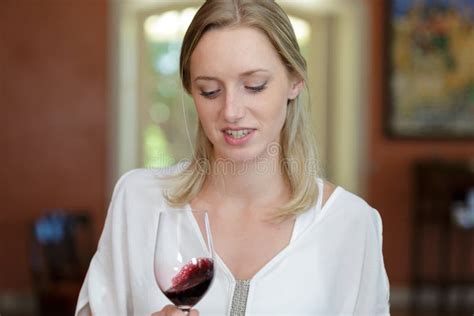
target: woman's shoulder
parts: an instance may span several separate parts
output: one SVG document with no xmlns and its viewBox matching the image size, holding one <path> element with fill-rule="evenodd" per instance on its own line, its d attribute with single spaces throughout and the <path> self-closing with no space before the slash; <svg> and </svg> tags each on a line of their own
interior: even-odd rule
<svg viewBox="0 0 474 316">
<path fill-rule="evenodd" d="M 321 206 L 324 207 L 324 206 L 332 195 L 336 190 L 337 186 L 327 180 L 319 179 L 319 182 L 323 185 L 321 185 L 323 189 L 321 193 L 322 193 L 322 201 Z"/>
<path fill-rule="evenodd" d="M 182 171 L 184 168 L 183 164 L 177 164 L 168 167 L 158 168 L 143 168 L 133 169 L 125 173 L 120 177 L 116 183 L 114 191 L 137 191 L 142 192 L 147 189 L 153 189 L 154 191 L 158 188 L 163 186 L 169 177 Z"/>
<path fill-rule="evenodd" d="M 322 207 L 326 206 L 329 209 L 328 214 L 339 215 L 346 220 L 353 218 L 354 220 L 371 219 L 376 221 L 380 221 L 380 215 L 377 210 L 370 205 L 365 199 L 360 196 L 330 182 L 324 180 L 320 180 L 324 182 L 322 196 Z"/>
</svg>

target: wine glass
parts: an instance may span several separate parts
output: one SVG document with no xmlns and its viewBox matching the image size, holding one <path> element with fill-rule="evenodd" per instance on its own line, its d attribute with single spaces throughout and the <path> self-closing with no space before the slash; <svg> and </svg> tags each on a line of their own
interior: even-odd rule
<svg viewBox="0 0 474 316">
<path fill-rule="evenodd" d="M 154 261 L 154 273 L 156 281 L 160 289 L 166 297 L 185 313 L 189 313 L 190 309 L 201 300 L 211 285 L 214 274 L 213 245 L 207 211 L 184 209 L 170 209 L 162 210 L 159 216 L 159 220 L 155 246 Z"/>
</svg>

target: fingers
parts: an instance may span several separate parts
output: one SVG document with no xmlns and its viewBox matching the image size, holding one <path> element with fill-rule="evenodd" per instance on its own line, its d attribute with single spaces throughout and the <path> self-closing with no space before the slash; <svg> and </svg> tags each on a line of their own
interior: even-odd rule
<svg viewBox="0 0 474 316">
<path fill-rule="evenodd" d="M 199 312 L 198 311 L 194 309 L 189 312 L 189 314 L 187 314 L 182 311 L 175 306 L 173 305 L 167 305 L 160 311 L 152 314 L 151 316 L 186 316 L 184 315 L 193 316 L 199 316 Z"/>
<path fill-rule="evenodd" d="M 185 315 L 183 312 L 173 305 L 166 305 L 161 311 L 154 313 L 150 316 L 181 316 Z"/>
</svg>

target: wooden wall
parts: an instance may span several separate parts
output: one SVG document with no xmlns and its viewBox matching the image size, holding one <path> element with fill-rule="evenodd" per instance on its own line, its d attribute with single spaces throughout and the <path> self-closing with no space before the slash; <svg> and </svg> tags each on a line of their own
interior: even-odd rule
<svg viewBox="0 0 474 316">
<path fill-rule="evenodd" d="M 80 209 L 90 210 L 94 217 L 96 236 L 102 225 L 106 207 L 106 153 L 107 107 L 106 103 L 107 87 L 106 71 L 107 57 L 107 4 L 106 0 L 82 1 L 69 1 L 3 0 L 0 11 L 0 171 L 0 291 L 22 291 L 29 288 L 30 282 L 27 252 L 28 224 L 48 209 L 57 208 Z"/>
<path fill-rule="evenodd" d="M 410 267 L 410 239 L 412 235 L 411 215 L 414 187 L 411 176 L 411 166 L 417 159 L 434 157 L 444 159 L 474 159 L 474 141 L 428 141 L 398 140 L 388 139 L 383 133 L 383 111 L 385 106 L 384 93 L 384 84 L 386 77 L 384 66 L 384 22 L 384 6 L 388 1 L 369 0 L 371 12 L 370 34 L 371 68 L 369 87 L 370 105 L 370 124 L 369 155 L 370 173 L 368 183 L 368 195 L 369 203 L 380 211 L 384 224 L 384 248 L 385 262 L 392 286 L 404 286 L 408 284 Z"/>
</svg>

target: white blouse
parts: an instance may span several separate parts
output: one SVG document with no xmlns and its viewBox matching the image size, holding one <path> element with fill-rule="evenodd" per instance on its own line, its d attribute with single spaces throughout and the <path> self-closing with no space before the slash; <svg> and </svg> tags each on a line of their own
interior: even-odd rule
<svg viewBox="0 0 474 316">
<path fill-rule="evenodd" d="M 338 186 L 322 208 L 322 193 L 313 208 L 297 217 L 289 245 L 268 262 L 250 281 L 246 307 L 246 315 L 318 315 L 322 316 L 351 315 L 389 315 L 389 284 L 383 261 L 382 248 L 382 223 L 379 213 L 358 197 Z M 130 171 L 119 180 L 115 188 L 97 251 L 92 260 L 78 299 L 75 315 L 150 315 L 170 303 L 155 283 L 153 268 L 154 245 L 159 211 L 166 204 L 161 194 L 166 182 L 160 176 L 177 171 L 176 167 L 165 169 L 141 169 Z M 213 283 L 204 298 L 195 306 L 201 316 L 214 315 L 229 315 L 236 281 L 230 271 L 217 254 L 215 262 L 216 271 Z M 317 179 L 319 190 L 323 193 L 323 180 Z"/>
</svg>

